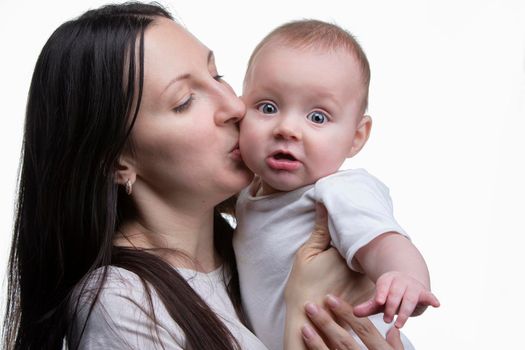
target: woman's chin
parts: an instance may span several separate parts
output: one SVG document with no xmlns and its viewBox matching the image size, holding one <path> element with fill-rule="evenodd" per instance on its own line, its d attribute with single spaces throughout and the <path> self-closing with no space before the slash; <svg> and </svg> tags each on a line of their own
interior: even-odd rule
<svg viewBox="0 0 525 350">
<path fill-rule="evenodd" d="M 254 173 L 246 166 L 244 162 L 240 162 L 237 167 L 237 169 L 239 173 L 238 175 L 240 180 L 239 182 L 240 186 L 236 192 L 235 193 L 239 192 L 241 190 L 250 184 L 254 177 Z"/>
</svg>

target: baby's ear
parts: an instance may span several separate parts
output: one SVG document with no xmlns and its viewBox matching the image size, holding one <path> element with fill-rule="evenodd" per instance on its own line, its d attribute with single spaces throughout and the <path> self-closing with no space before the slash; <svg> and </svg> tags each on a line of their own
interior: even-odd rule
<svg viewBox="0 0 525 350">
<path fill-rule="evenodd" d="M 371 129 L 372 125 L 372 120 L 370 116 L 364 115 L 358 123 L 355 133 L 353 141 L 347 157 L 350 158 L 356 155 L 363 147 L 366 143 L 370 134 Z"/>
<path fill-rule="evenodd" d="M 129 179 L 132 185 L 135 182 L 137 174 L 135 169 L 134 162 L 130 155 L 121 154 L 117 160 L 117 164 L 115 170 L 115 181 L 117 184 L 125 186 Z"/>
</svg>

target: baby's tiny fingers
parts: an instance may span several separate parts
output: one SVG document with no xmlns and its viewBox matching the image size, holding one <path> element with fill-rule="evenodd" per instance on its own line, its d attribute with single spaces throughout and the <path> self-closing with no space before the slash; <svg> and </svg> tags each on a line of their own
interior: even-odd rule
<svg viewBox="0 0 525 350">
<path fill-rule="evenodd" d="M 430 292 L 423 292 L 419 297 L 419 298 L 418 302 L 411 316 L 418 316 L 422 314 L 427 308 L 428 306 L 439 307 L 440 303 L 438 299 Z"/>
<path fill-rule="evenodd" d="M 371 299 L 358 305 L 353 308 L 354 314 L 355 316 L 359 317 L 363 317 L 368 316 L 379 313 L 383 310 L 383 305 L 378 304 L 374 299 Z"/>
<path fill-rule="evenodd" d="M 398 317 L 396 318 L 395 327 L 402 328 L 410 316 L 413 312 L 417 304 L 417 295 L 411 295 L 413 294 L 406 293 L 403 298 L 401 305 L 398 312 Z"/>
<path fill-rule="evenodd" d="M 389 276 L 381 276 L 377 281 L 376 283 L 376 287 L 375 300 L 377 304 L 384 305 L 387 299 L 392 284 L 393 278 Z"/>
<path fill-rule="evenodd" d="M 405 287 L 393 285 L 389 293 L 386 303 L 384 311 L 384 321 L 388 323 L 392 322 L 393 319 L 399 308 L 402 299 L 405 292 Z"/>
<path fill-rule="evenodd" d="M 420 298 L 420 303 L 422 303 L 426 305 L 430 305 L 434 307 L 439 307 L 440 305 L 440 303 L 437 297 L 431 292 L 425 292 Z"/>
</svg>

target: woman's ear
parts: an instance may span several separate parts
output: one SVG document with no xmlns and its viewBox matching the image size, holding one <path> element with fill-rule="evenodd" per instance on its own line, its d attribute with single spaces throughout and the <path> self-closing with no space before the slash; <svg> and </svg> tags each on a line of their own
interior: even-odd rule
<svg viewBox="0 0 525 350">
<path fill-rule="evenodd" d="M 359 122 L 357 126 L 351 148 L 347 156 L 349 158 L 355 156 L 363 147 L 366 143 L 371 132 L 372 120 L 370 116 L 364 115 Z"/>
<path fill-rule="evenodd" d="M 134 163 L 132 158 L 128 155 L 121 154 L 118 159 L 115 171 L 115 181 L 117 184 L 125 186 L 128 181 L 132 184 L 136 181 L 136 172 Z"/>
</svg>

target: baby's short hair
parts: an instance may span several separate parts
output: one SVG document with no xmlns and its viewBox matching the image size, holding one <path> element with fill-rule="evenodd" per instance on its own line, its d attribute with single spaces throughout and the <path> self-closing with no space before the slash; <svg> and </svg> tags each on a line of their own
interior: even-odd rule
<svg viewBox="0 0 525 350">
<path fill-rule="evenodd" d="M 353 35 L 349 32 L 338 25 L 318 20 L 308 19 L 297 20 L 286 23 L 278 27 L 265 36 L 252 52 L 248 64 L 247 71 L 248 73 L 257 54 L 266 45 L 271 42 L 276 42 L 302 49 L 314 48 L 319 49 L 342 49 L 346 50 L 355 57 L 360 67 L 364 91 L 362 110 L 364 112 L 368 105 L 368 93 L 371 75 L 369 62 L 362 48 Z"/>
</svg>

